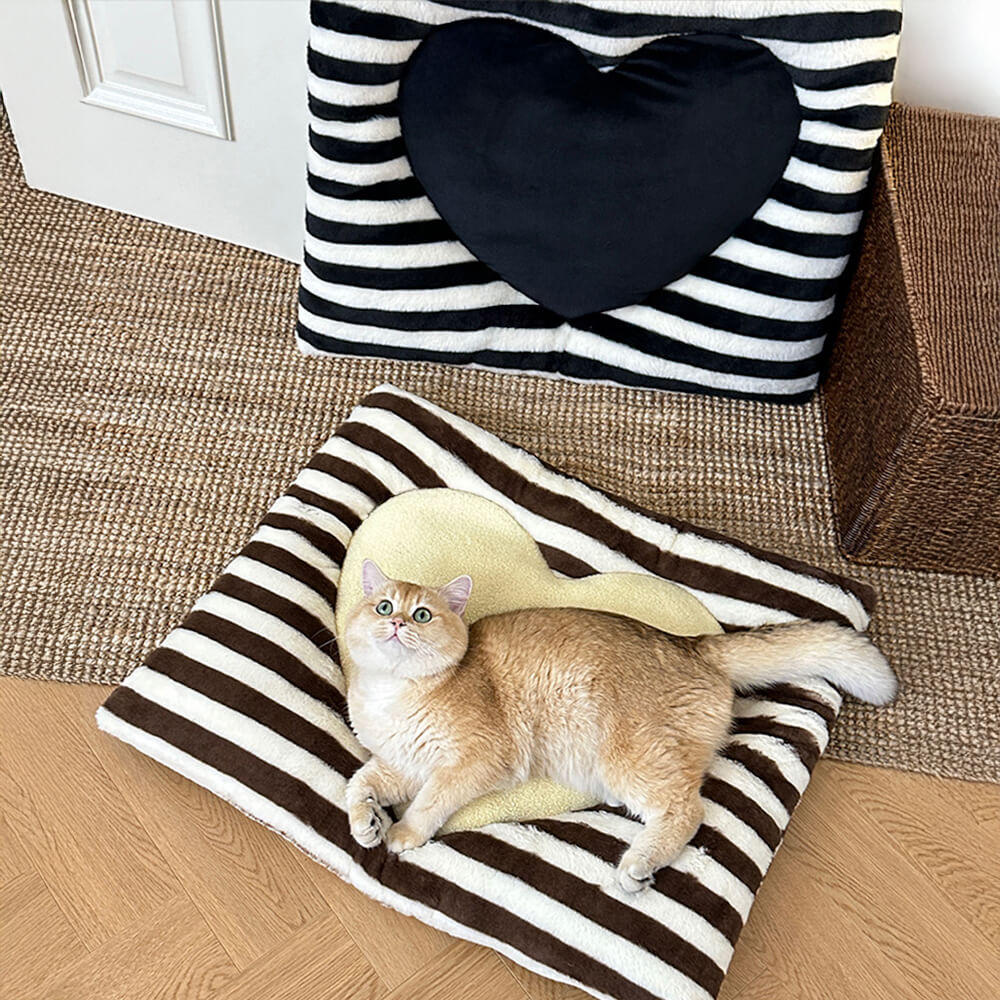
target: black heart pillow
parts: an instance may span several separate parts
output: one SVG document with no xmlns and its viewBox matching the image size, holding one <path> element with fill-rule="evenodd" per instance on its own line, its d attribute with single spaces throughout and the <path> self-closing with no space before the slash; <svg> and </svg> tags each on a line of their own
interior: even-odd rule
<svg viewBox="0 0 1000 1000">
<path fill-rule="evenodd" d="M 801 112 L 789 72 L 767 48 L 736 35 L 698 34 L 662 37 L 638 49 L 608 72 L 599 71 L 571 42 L 542 29 L 503 18 L 476 18 L 433 29 L 412 55 L 400 84 L 399 107 L 403 141 L 414 172 L 439 213 L 466 247 L 516 289 L 563 317 L 572 318 L 635 303 L 689 271 L 757 210 L 783 173 L 799 132 Z"/>
</svg>

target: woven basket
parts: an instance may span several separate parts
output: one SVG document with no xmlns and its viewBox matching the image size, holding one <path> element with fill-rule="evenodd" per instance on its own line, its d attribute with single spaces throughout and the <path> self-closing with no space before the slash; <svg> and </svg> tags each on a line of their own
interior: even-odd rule
<svg viewBox="0 0 1000 1000">
<path fill-rule="evenodd" d="M 957 572 L 1000 572 L 1000 120 L 897 105 L 893 107 L 883 139 L 858 268 L 849 292 L 824 397 L 828 453 L 834 483 L 839 540 L 845 555 L 859 562 Z"/>
</svg>

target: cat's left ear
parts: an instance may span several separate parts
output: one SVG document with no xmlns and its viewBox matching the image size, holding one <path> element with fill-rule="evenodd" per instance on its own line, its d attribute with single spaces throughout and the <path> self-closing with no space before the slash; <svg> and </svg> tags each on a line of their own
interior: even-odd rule
<svg viewBox="0 0 1000 1000">
<path fill-rule="evenodd" d="M 472 579 L 467 575 L 461 575 L 438 589 L 439 593 L 447 603 L 451 611 L 458 615 L 463 615 L 472 590 Z"/>
<path fill-rule="evenodd" d="M 388 579 L 375 562 L 370 559 L 364 559 L 362 566 L 362 585 L 364 596 L 369 597 L 373 593 L 383 588 L 388 583 Z"/>
</svg>

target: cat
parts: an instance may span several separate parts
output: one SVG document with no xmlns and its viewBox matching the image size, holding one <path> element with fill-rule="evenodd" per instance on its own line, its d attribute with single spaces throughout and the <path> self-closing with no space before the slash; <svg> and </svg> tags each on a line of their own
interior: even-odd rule
<svg viewBox="0 0 1000 1000">
<path fill-rule="evenodd" d="M 795 622 L 728 634 L 676 637 L 619 614 L 572 608 L 527 609 L 485 617 L 467 627 L 462 617 L 473 588 L 467 574 L 437 588 L 387 578 L 373 561 L 363 561 L 363 600 L 349 612 L 342 637 L 355 670 L 348 692 L 349 719 L 360 741 L 373 755 L 349 780 L 346 794 L 351 834 L 362 847 L 373 847 L 385 840 L 389 851 L 402 852 L 423 845 L 457 809 L 485 793 L 542 775 L 605 801 L 622 804 L 645 823 L 617 866 L 617 883 L 628 893 L 650 885 L 656 870 L 674 860 L 704 819 L 699 789 L 714 755 L 727 740 L 733 715 L 734 691 L 822 676 L 863 700 L 882 705 L 896 697 L 896 679 L 886 660 L 863 634 L 832 622 Z M 383 806 L 409 802 L 402 819 L 390 825 Z"/>
</svg>

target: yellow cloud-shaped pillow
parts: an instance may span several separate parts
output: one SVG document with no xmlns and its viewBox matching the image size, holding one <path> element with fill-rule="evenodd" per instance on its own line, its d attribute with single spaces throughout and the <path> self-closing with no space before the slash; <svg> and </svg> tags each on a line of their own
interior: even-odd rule
<svg viewBox="0 0 1000 1000">
<path fill-rule="evenodd" d="M 373 559 L 388 576 L 437 587 L 466 572 L 473 578 L 473 592 L 464 618 L 469 624 L 484 616 L 530 607 L 578 607 L 624 614 L 672 634 L 691 635 L 721 632 L 720 626 L 699 600 L 678 586 L 647 574 L 622 572 L 604 573 L 573 580 L 557 577 L 549 568 L 539 548 L 527 531 L 501 506 L 475 494 L 442 488 L 410 491 L 396 496 L 377 507 L 353 534 L 342 567 L 335 610 L 337 632 L 342 635 L 347 612 L 362 599 L 361 566 L 365 558 Z M 483 796 L 456 812 L 441 832 L 477 828 L 496 821 L 526 821 L 595 805 L 595 800 L 547 779 L 532 779 L 522 785 Z M 340 654 L 348 686 L 355 669 L 343 647 Z"/>
</svg>

